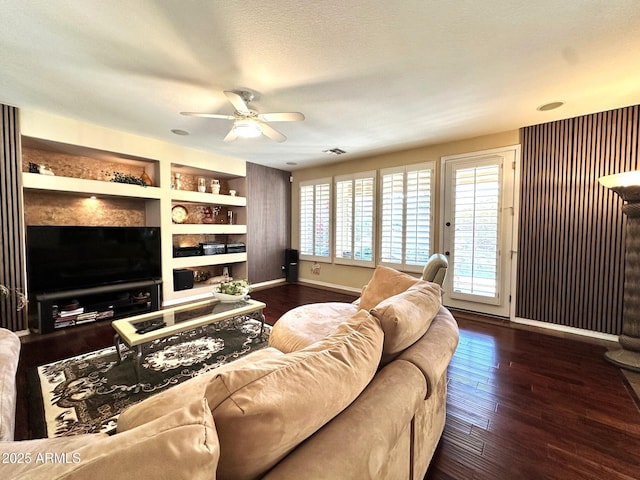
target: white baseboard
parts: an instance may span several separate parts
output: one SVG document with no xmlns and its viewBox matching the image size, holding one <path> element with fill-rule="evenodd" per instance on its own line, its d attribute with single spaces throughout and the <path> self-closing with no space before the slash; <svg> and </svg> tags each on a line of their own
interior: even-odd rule
<svg viewBox="0 0 640 480">
<path fill-rule="evenodd" d="M 281 278 L 281 279 L 272 280 L 258 283 L 252 283 L 251 286 L 253 290 L 258 290 L 267 288 L 286 283 L 286 279 L 285 278 Z"/>
<path fill-rule="evenodd" d="M 361 288 L 349 287 L 342 285 L 334 284 L 326 282 L 304 279 L 300 279 L 298 283 L 303 285 L 308 284 L 306 285 L 314 286 L 327 289 L 334 290 L 342 291 L 354 294 L 360 296 L 362 290 Z"/>
<path fill-rule="evenodd" d="M 512 322 L 525 325 L 538 327 L 551 330 L 567 333 L 589 337 L 612 342 L 618 342 L 618 336 L 604 333 L 567 326 L 555 324 L 552 323 L 515 317 L 511 319 Z"/>
</svg>

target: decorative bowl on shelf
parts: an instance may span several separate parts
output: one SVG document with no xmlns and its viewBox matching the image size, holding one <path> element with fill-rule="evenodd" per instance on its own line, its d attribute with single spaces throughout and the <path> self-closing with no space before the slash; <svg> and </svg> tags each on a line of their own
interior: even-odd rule
<svg viewBox="0 0 640 480">
<path fill-rule="evenodd" d="M 245 280 L 233 280 L 235 281 L 222 282 L 215 287 L 213 291 L 213 296 L 222 303 L 233 303 L 244 300 L 247 298 L 251 290 L 249 283 Z"/>
<path fill-rule="evenodd" d="M 220 301 L 222 303 L 235 303 L 246 299 L 247 295 L 246 294 L 238 295 L 230 295 L 217 292 L 213 292 L 214 297 Z"/>
</svg>

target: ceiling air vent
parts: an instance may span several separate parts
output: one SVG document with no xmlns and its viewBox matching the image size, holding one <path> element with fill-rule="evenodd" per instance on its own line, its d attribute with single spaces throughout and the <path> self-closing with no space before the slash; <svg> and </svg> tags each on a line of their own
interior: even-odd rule
<svg viewBox="0 0 640 480">
<path fill-rule="evenodd" d="M 326 153 L 334 155 L 339 155 L 347 153 L 347 152 L 339 148 L 331 148 L 333 149 L 324 150 L 323 153 Z"/>
</svg>

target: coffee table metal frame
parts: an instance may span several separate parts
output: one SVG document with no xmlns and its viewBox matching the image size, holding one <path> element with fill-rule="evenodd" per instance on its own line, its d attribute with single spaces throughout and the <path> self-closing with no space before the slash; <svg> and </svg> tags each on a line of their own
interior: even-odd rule
<svg viewBox="0 0 640 480">
<path fill-rule="evenodd" d="M 232 303 L 222 303 L 217 300 L 209 299 L 156 311 L 113 321 L 112 325 L 116 332 L 114 336 L 114 343 L 119 364 L 123 359 L 120 346 L 121 342 L 136 350 L 134 365 L 136 375 L 137 387 L 141 386 L 141 363 L 143 356 L 143 345 L 172 335 L 191 330 L 224 320 L 242 317 L 250 317 L 261 322 L 260 335 L 263 335 L 265 318 L 262 312 L 266 305 L 262 302 L 250 299 Z M 136 333 L 136 325 L 150 320 L 158 320 L 166 322 L 166 326 L 144 334 Z M 210 310 L 210 312 L 181 321 L 180 316 L 188 316 L 198 310 Z"/>
</svg>

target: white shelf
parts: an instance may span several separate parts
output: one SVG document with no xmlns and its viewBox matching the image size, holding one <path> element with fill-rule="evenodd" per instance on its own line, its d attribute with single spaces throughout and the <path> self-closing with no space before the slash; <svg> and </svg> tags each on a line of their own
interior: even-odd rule
<svg viewBox="0 0 640 480">
<path fill-rule="evenodd" d="M 88 195 L 123 197 L 147 199 L 160 199 L 161 195 L 161 189 L 157 187 L 145 187 L 138 185 L 127 184 L 112 182 L 46 175 L 34 173 L 23 172 L 23 186 L 25 189 Z"/>
<path fill-rule="evenodd" d="M 172 229 L 172 234 L 189 234 L 193 235 L 202 234 L 247 234 L 247 225 L 215 224 L 173 224 Z"/>
<path fill-rule="evenodd" d="M 191 289 L 182 290 L 173 292 L 170 300 L 164 302 L 164 306 L 171 306 L 185 302 L 189 302 L 206 299 L 205 300 L 213 299 L 213 293 L 214 284 L 203 286 L 198 285 Z"/>
<path fill-rule="evenodd" d="M 195 191 L 183 190 L 171 190 L 171 196 L 172 202 L 186 202 L 202 204 L 210 204 L 236 206 L 246 206 L 247 201 L 245 197 L 226 195 L 207 193 L 203 193 Z"/>
<path fill-rule="evenodd" d="M 172 258 L 172 269 L 192 268 L 214 265 L 222 265 L 234 263 L 245 262 L 247 261 L 247 252 L 241 253 L 222 254 L 214 255 L 203 255 L 184 257 Z"/>
</svg>

